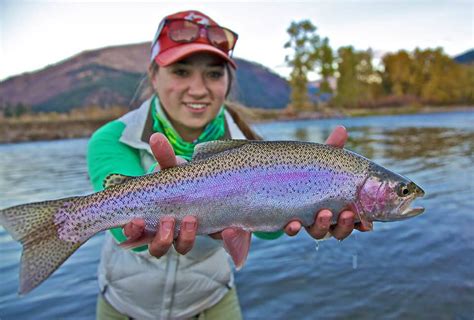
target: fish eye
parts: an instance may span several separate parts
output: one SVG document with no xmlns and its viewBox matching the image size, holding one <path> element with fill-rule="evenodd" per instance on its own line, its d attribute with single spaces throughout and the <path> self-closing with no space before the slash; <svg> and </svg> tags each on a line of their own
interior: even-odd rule
<svg viewBox="0 0 474 320">
<path fill-rule="evenodd" d="M 403 197 L 408 196 L 410 193 L 409 187 L 404 183 L 400 183 L 397 187 L 397 192 L 398 196 Z"/>
</svg>

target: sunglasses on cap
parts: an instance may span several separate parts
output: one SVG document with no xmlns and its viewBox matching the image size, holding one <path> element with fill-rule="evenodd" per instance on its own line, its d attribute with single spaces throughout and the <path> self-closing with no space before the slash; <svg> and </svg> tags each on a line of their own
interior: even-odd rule
<svg viewBox="0 0 474 320">
<path fill-rule="evenodd" d="M 187 43 L 194 42 L 205 34 L 209 43 L 215 47 L 226 53 L 230 52 L 234 48 L 238 38 L 238 34 L 226 28 L 218 26 L 212 26 L 200 24 L 186 19 L 166 19 L 160 27 L 159 31 L 155 37 L 155 42 L 166 25 L 168 29 L 168 37 L 173 41 L 179 43 Z"/>
</svg>

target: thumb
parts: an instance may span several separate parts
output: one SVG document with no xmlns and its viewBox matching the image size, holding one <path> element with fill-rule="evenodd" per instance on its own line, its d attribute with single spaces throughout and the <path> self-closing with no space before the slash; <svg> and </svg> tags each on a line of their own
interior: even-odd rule
<svg viewBox="0 0 474 320">
<path fill-rule="evenodd" d="M 167 138 L 163 134 L 159 133 L 154 133 L 150 138 L 149 142 L 152 152 L 160 167 L 162 169 L 173 167 L 177 165 L 176 157 L 173 149 Z"/>
<path fill-rule="evenodd" d="M 348 138 L 348 134 L 347 131 L 344 126 L 338 125 L 332 132 L 329 136 L 326 141 L 326 144 L 334 146 L 334 147 L 343 148 Z"/>
</svg>

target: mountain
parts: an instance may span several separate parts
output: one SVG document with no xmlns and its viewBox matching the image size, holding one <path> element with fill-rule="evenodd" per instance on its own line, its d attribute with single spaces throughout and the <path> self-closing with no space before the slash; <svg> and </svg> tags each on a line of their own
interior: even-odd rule
<svg viewBox="0 0 474 320">
<path fill-rule="evenodd" d="M 459 63 L 466 64 L 474 64 L 474 49 L 473 49 L 466 51 L 466 52 L 455 57 L 454 58 L 455 61 Z"/>
<path fill-rule="evenodd" d="M 48 111 L 65 112 L 75 108 L 97 105 L 104 107 L 115 106 L 129 106 L 134 98 L 133 107 L 141 102 L 134 99 L 140 83 L 148 81 L 146 72 L 149 60 L 149 43 L 136 44 L 110 47 L 86 51 L 37 71 L 26 73 L 12 77 L 0 82 L 0 108 L 4 108 L 8 105 L 17 105 L 22 104 L 31 107 L 33 111 Z M 264 66 L 247 60 L 235 58 L 238 68 L 236 72 L 237 85 L 232 95 L 233 99 L 249 107 L 270 108 L 284 108 L 289 103 L 290 89 L 287 81 Z"/>
</svg>

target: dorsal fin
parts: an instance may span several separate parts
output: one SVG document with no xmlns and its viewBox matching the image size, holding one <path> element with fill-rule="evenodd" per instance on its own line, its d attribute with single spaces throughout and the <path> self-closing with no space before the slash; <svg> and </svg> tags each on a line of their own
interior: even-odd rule
<svg viewBox="0 0 474 320">
<path fill-rule="evenodd" d="M 106 189 L 113 186 L 119 185 L 130 179 L 136 178 L 132 176 L 121 175 L 123 174 L 118 174 L 112 173 L 114 174 L 110 174 L 104 179 L 103 184 L 104 189 Z"/>
<path fill-rule="evenodd" d="M 249 140 L 218 140 L 214 141 L 206 142 L 199 144 L 195 147 L 192 159 L 194 161 L 206 159 L 221 152 L 229 150 L 238 148 L 250 142 Z"/>
</svg>

